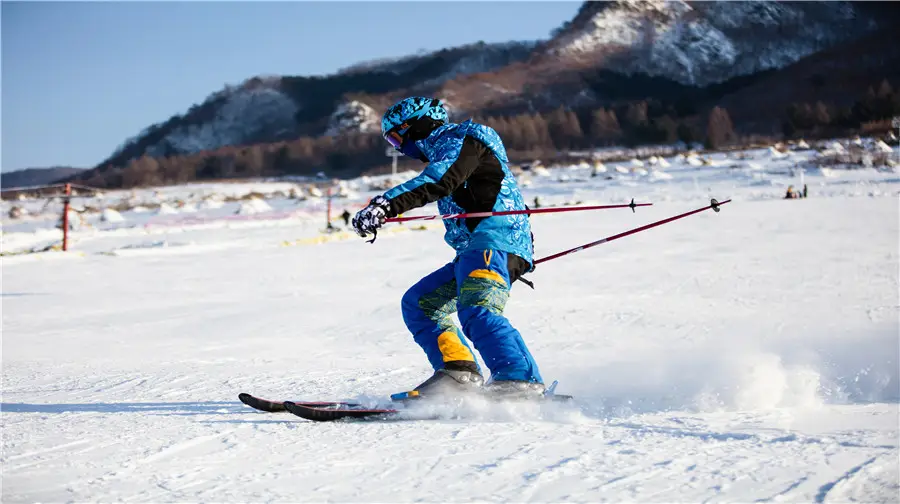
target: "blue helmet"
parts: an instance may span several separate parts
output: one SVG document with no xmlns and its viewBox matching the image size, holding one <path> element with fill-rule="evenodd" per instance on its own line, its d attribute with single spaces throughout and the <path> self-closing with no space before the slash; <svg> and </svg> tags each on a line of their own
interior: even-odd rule
<svg viewBox="0 0 900 504">
<path fill-rule="evenodd" d="M 394 104 L 385 113 L 381 121 L 382 135 L 388 142 L 407 156 L 427 161 L 415 145 L 414 141 L 424 139 L 437 127 L 448 122 L 448 115 L 442 102 L 438 98 L 415 97 L 408 97 Z"/>
</svg>

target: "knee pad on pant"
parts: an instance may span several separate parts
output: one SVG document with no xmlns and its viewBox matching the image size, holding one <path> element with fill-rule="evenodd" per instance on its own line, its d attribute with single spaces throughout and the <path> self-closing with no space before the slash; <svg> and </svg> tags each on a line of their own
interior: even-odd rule
<svg viewBox="0 0 900 504">
<path fill-rule="evenodd" d="M 444 284 L 431 292 L 422 292 L 412 288 L 407 291 L 402 298 L 401 305 L 404 320 L 411 321 L 417 319 L 424 319 L 439 323 L 456 311 L 456 282 L 452 281 Z"/>
<path fill-rule="evenodd" d="M 470 276 L 465 279 L 460 289 L 459 298 L 459 308 L 461 310 L 467 307 L 481 307 L 496 315 L 501 315 L 509 298 L 509 291 L 505 282 L 501 277 L 493 278 L 485 276 Z M 476 273 L 480 270 L 478 270 L 472 273 Z"/>
</svg>

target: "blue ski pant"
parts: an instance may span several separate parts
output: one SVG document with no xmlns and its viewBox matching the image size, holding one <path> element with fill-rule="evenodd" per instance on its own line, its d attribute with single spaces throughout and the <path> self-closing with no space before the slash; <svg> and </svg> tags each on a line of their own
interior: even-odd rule
<svg viewBox="0 0 900 504">
<path fill-rule="evenodd" d="M 422 347 L 435 370 L 445 367 L 445 363 L 462 361 L 477 362 L 464 335 L 472 342 L 490 371 L 493 380 L 516 380 L 542 383 L 538 367 L 519 333 L 502 313 L 510 294 L 511 283 L 507 252 L 492 250 L 471 250 L 458 255 L 456 259 L 423 278 L 408 290 L 402 298 L 402 312 L 404 321 L 417 343 Z M 451 316 L 456 311 L 463 331 L 452 322 Z"/>
</svg>

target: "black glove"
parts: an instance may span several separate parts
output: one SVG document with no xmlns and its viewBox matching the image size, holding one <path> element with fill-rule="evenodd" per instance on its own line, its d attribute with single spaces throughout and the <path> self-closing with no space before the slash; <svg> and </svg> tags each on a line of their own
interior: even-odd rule
<svg viewBox="0 0 900 504">
<path fill-rule="evenodd" d="M 359 211 L 352 220 L 352 226 L 359 236 L 366 237 L 369 233 L 373 234 L 373 242 L 377 234 L 377 229 L 381 227 L 384 223 L 390 210 L 390 201 L 383 196 L 379 195 L 372 199 L 367 206 Z"/>
</svg>

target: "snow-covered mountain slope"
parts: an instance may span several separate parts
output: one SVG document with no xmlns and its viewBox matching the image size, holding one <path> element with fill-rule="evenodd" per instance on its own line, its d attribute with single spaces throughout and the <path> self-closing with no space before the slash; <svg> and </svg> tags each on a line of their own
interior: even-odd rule
<svg viewBox="0 0 900 504">
<path fill-rule="evenodd" d="M 154 157 L 194 153 L 230 145 L 238 145 L 256 142 L 292 138 L 296 132 L 295 116 L 299 105 L 284 91 L 281 77 L 251 78 L 239 86 L 227 86 L 222 90 L 212 94 L 202 103 L 193 107 L 183 115 L 175 116 L 165 123 L 152 125 L 137 135 L 127 140 L 110 156 L 109 160 L 123 160 L 146 155 Z"/>
<path fill-rule="evenodd" d="M 783 192 L 779 183 L 791 161 L 757 152 L 740 169 L 670 159 L 672 179 L 616 164 L 587 182 L 575 180 L 592 169 L 574 166 L 535 176 L 526 191 L 550 201 L 652 199 L 654 206 L 640 209 L 536 216 L 533 221 L 539 257 L 705 205 L 709 196 L 737 198 L 718 213 L 706 212 L 541 265 L 531 276 L 536 290 L 515 286 L 505 314 L 522 332 L 547 379 L 560 379 L 559 391 L 576 395 L 576 407 L 489 406 L 475 402 L 430 421 L 315 424 L 289 415 L 257 413 L 236 401 L 241 390 L 276 399 L 374 398 L 411 387 L 429 375 L 430 367 L 401 321 L 398 302 L 409 285 L 454 256 L 437 231 L 383 233 L 374 245 L 355 239 L 284 247 L 283 236 L 304 231 L 299 226 L 188 228 L 155 237 L 196 244 L 145 249 L 143 254 L 67 256 L 3 263 L 2 502 L 120 501 L 137 502 L 309 501 L 692 502 L 894 502 L 900 485 L 898 411 L 897 182 L 863 170 L 807 179 L 813 189 L 808 200 L 783 200 L 761 196 Z M 184 187 L 166 190 L 187 195 L 200 189 Z M 737 158 L 715 157 L 711 160 L 738 164 Z M 755 199 L 750 184 L 758 172 Z"/>
<path fill-rule="evenodd" d="M 289 138 L 295 130 L 294 116 L 298 107 L 291 98 L 276 88 L 260 88 L 241 90 L 229 93 L 218 107 L 213 118 L 198 124 L 190 124 L 176 128 L 159 142 L 147 150 L 147 154 L 154 156 L 162 156 L 169 152 L 184 154 L 214 149 L 226 145 L 237 145 L 251 143 L 256 139 L 268 139 Z"/>
<path fill-rule="evenodd" d="M 693 2 L 678 0 L 621 0 L 608 2 L 585 2 L 576 19 L 543 49 L 556 57 L 589 58 L 600 53 L 615 55 L 608 60 L 608 69 L 665 77 L 681 83 L 701 86 L 727 80 L 733 77 L 785 66 L 833 44 L 858 37 L 878 27 L 876 20 L 851 2 L 823 2 L 723 1 Z"/>
<path fill-rule="evenodd" d="M 229 86 L 211 95 L 183 115 L 174 116 L 167 122 L 150 126 L 125 142 L 104 163 L 120 165 L 141 155 L 160 156 L 195 153 L 224 146 L 276 141 L 295 137 L 301 133 L 315 136 L 345 132 L 369 131 L 372 123 L 367 103 L 344 99 L 347 93 L 383 93 L 406 87 L 433 86 L 460 75 L 490 71 L 511 63 L 524 60 L 535 46 L 536 42 L 509 42 L 494 44 L 476 43 L 394 60 L 369 62 L 342 70 L 333 75 L 321 77 L 255 77 L 237 86 Z M 327 124 L 323 129 L 319 123 Z"/>
<path fill-rule="evenodd" d="M 488 71 L 518 61 L 526 59 L 537 44 L 535 41 L 513 41 L 502 43 L 487 43 L 481 42 L 429 53 L 428 52 L 399 58 L 362 62 L 340 70 L 337 74 L 390 73 L 397 75 L 420 71 L 425 67 L 433 66 L 439 60 L 444 60 L 450 63 L 449 68 L 443 69 L 438 75 L 428 76 L 431 82 L 441 82 L 462 73 L 476 73 Z"/>
<path fill-rule="evenodd" d="M 377 112 L 367 105 L 356 100 L 352 100 L 338 106 L 334 113 L 330 116 L 327 128 L 325 132 L 326 135 L 335 135 L 347 132 L 369 132 L 380 131 L 380 124 L 381 114 Z"/>
</svg>

